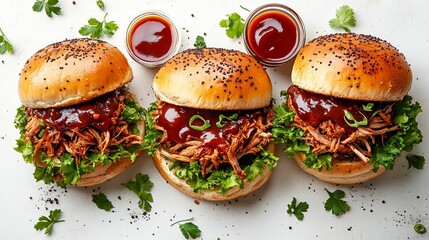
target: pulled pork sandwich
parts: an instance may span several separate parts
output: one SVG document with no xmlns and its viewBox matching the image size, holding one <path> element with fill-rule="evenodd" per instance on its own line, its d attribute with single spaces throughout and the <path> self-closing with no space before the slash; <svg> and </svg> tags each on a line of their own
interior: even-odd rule
<svg viewBox="0 0 429 240">
<path fill-rule="evenodd" d="M 132 80 L 133 76 L 132 71 L 124 55 L 116 48 L 110 44 L 102 41 L 89 39 L 73 39 L 52 44 L 40 50 L 27 61 L 20 75 L 18 86 L 19 96 L 23 105 L 18 110 L 15 120 L 15 125 L 20 131 L 20 137 L 17 141 L 16 150 L 21 153 L 25 161 L 35 165 L 34 177 L 38 180 L 43 180 L 47 183 L 56 182 L 62 185 L 88 186 L 104 182 L 129 167 L 141 150 L 142 137 L 144 133 L 144 124 L 142 110 L 133 96 L 124 85 Z"/>
<path fill-rule="evenodd" d="M 271 82 L 262 65 L 250 56 L 239 51 L 211 48 L 193 49 L 180 53 L 167 62 L 156 75 L 152 86 L 158 101 L 153 103 L 146 114 L 147 132 L 144 145 L 149 151 L 158 170 L 169 184 L 186 194 L 204 200 L 225 200 L 245 195 L 261 187 L 268 179 L 277 162 L 277 158 L 273 156 L 274 146 L 271 141 L 270 131 L 274 114 L 271 103 L 272 89 Z"/>
<path fill-rule="evenodd" d="M 287 143 L 285 152 L 296 161 L 303 170 L 324 181 L 333 183 L 346 184 L 362 182 L 378 176 L 386 169 L 392 169 L 396 158 L 402 150 L 409 151 L 423 140 L 415 118 L 421 110 L 419 103 L 411 103 L 412 98 L 406 95 L 411 86 L 412 72 L 403 55 L 394 47 L 387 42 L 373 36 L 353 34 L 334 34 L 316 38 L 301 49 L 296 58 L 292 72 L 292 86 L 281 94 L 286 97 L 286 102 L 275 109 L 277 116 L 273 123 L 273 134 L 277 142 Z"/>
</svg>

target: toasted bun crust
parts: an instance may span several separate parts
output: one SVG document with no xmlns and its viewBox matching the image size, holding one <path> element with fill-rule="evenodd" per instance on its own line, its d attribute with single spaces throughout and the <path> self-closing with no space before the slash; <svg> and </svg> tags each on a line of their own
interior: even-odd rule
<svg viewBox="0 0 429 240">
<path fill-rule="evenodd" d="M 373 165 L 369 163 L 366 164 L 362 161 L 356 161 L 350 162 L 333 159 L 332 164 L 332 169 L 328 171 L 324 167 L 320 172 L 316 169 L 308 168 L 304 163 L 306 156 L 304 153 L 298 153 L 294 158 L 298 165 L 306 172 L 314 176 L 323 181 L 336 184 L 353 184 L 367 181 L 380 175 L 386 170 L 381 166 L 377 172 L 373 172 Z"/>
<path fill-rule="evenodd" d="M 128 158 L 122 158 L 117 161 L 108 165 L 104 165 L 100 164 L 96 165 L 94 172 L 87 174 L 82 175 L 78 182 L 74 186 L 90 186 L 100 184 L 112 178 L 125 170 L 132 165 L 133 162 Z M 139 122 L 137 124 L 141 136 L 145 136 L 145 121 L 143 120 Z M 137 153 L 139 154 L 142 152 L 140 151 Z"/>
<path fill-rule="evenodd" d="M 40 108 L 63 107 L 72 105 L 84 102 L 112 91 L 131 81 L 133 77 L 132 71 L 124 55 L 115 47 L 108 43 L 99 40 L 89 39 L 79 39 L 67 40 L 52 44 L 40 50 L 29 59 L 21 72 L 18 84 L 18 90 L 19 96 L 23 105 L 32 108 Z"/>
<path fill-rule="evenodd" d="M 153 83 L 153 89 L 157 97 L 162 101 L 181 106 L 203 109 L 220 110 L 247 110 L 265 107 L 269 105 L 272 97 L 272 88 L 270 79 L 263 66 L 252 57 L 244 53 L 238 51 L 214 48 L 207 48 L 203 49 L 193 49 L 187 50 L 178 54 L 163 65 L 157 73 Z"/>
<path fill-rule="evenodd" d="M 244 187 L 242 188 L 235 186 L 229 190 L 224 194 L 219 193 L 219 189 L 207 190 L 203 190 L 197 193 L 183 180 L 177 177 L 174 172 L 169 170 L 169 164 L 172 162 L 160 155 L 160 149 L 158 149 L 156 153 L 153 157 L 153 161 L 158 171 L 167 182 L 168 183 L 175 188 L 185 194 L 198 199 L 210 201 L 220 201 L 232 199 L 244 196 L 256 190 L 266 183 L 270 177 L 272 172 L 269 168 L 265 167 L 262 175 L 257 175 L 254 181 L 250 182 L 244 179 Z M 271 142 L 267 147 L 267 151 L 274 153 L 275 151 L 275 144 Z"/>
<path fill-rule="evenodd" d="M 292 75 L 292 83 L 305 90 L 321 94 L 342 98 L 370 101 L 397 101 L 402 99 L 410 89 L 412 80 L 412 72 L 403 54 L 399 53 L 397 49 L 385 41 L 375 37 L 367 35 L 349 34 L 333 34 L 316 38 L 302 48 L 298 54 L 293 66 Z"/>
</svg>

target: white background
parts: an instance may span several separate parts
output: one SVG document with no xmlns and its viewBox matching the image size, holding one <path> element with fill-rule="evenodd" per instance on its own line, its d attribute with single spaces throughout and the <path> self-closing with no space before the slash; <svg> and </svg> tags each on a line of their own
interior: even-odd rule
<svg viewBox="0 0 429 240">
<path fill-rule="evenodd" d="M 193 199 L 178 192 L 168 185 L 157 172 L 150 158 L 145 154 L 129 169 L 115 179 L 96 187 L 80 188 L 69 187 L 65 190 L 52 185 L 47 186 L 33 179 L 33 165 L 25 163 L 13 149 L 18 133 L 13 124 L 16 108 L 20 106 L 17 90 L 18 74 L 28 58 L 38 50 L 53 42 L 79 37 L 78 30 L 92 17 L 101 20 L 105 13 L 98 8 L 94 0 L 76 0 L 74 6 L 71 0 L 61 0 L 62 15 L 49 18 L 43 13 L 32 12 L 33 1 L 0 0 L 0 26 L 13 44 L 16 53 L 0 55 L 0 163 L 0 239 L 183 239 L 178 226 L 170 226 L 171 222 L 192 217 L 202 231 L 202 239 L 338 239 L 429 239 L 429 232 L 421 236 L 412 230 L 415 223 L 420 222 L 429 227 L 429 189 L 429 165 L 423 170 L 409 169 L 404 156 L 397 160 L 395 168 L 373 181 L 349 186 L 339 186 L 323 183 L 306 174 L 281 152 L 282 146 L 278 147 L 279 164 L 268 184 L 258 191 L 244 198 L 220 203 L 205 202 L 195 203 Z M 429 69 L 427 61 L 429 54 L 429 18 L 427 13 L 429 2 L 422 0 L 394 0 L 390 1 L 374 0 L 347 1 L 287 0 L 280 2 L 294 8 L 301 16 L 306 26 L 307 41 L 320 35 L 343 31 L 329 28 L 328 21 L 335 16 L 335 9 L 344 4 L 348 4 L 355 10 L 358 26 L 351 29 L 358 33 L 372 34 L 389 41 L 404 53 L 413 71 L 413 84 L 410 93 L 422 105 L 424 112 L 418 117 L 424 136 L 429 137 L 428 123 L 429 115 L 428 87 Z M 136 14 L 146 9 L 159 9 L 169 14 L 180 28 L 183 38 L 181 50 L 191 48 L 197 35 L 207 34 L 205 39 L 208 46 L 245 50 L 242 40 L 230 40 L 218 24 L 225 14 L 237 12 L 245 18 L 249 15 L 239 5 L 252 10 L 267 1 L 130 1 L 104 0 L 109 20 L 115 20 L 120 28 L 113 37 L 102 38 L 115 45 L 125 53 L 124 37 L 127 25 Z M 152 211 L 145 215 L 137 206 L 138 199 L 134 194 L 120 184 L 132 179 L 137 172 L 147 173 L 155 184 L 152 190 L 154 200 Z M 150 84 L 157 69 L 145 69 L 127 56 L 134 72 L 134 79 L 130 87 L 137 95 L 142 106 L 147 107 L 154 99 Z M 331 190 L 342 189 L 351 208 L 344 216 L 336 217 L 323 209 L 323 204 L 328 197 L 323 188 Z M 55 208 L 62 208 L 64 223 L 55 224 L 52 235 L 46 236 L 33 228 L 39 216 L 46 215 Z M 280 90 L 290 85 L 291 64 L 280 67 L 267 69 L 273 83 L 273 96 L 278 99 Z M 287 205 L 293 198 L 308 202 L 310 206 L 302 222 L 286 213 Z M 115 206 L 114 212 L 106 212 L 97 208 L 91 201 L 91 194 L 104 192 Z M 426 140 L 414 149 L 413 153 L 427 155 L 428 142 Z"/>
</svg>

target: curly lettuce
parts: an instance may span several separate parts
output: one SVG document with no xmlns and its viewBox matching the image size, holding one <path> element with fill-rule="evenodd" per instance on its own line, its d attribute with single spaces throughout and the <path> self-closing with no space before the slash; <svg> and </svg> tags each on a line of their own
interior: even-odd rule
<svg viewBox="0 0 429 240">
<path fill-rule="evenodd" d="M 50 158 L 43 152 L 37 153 L 41 164 L 37 165 L 34 161 L 34 152 L 35 146 L 32 145 L 31 141 L 24 142 L 25 128 L 27 122 L 27 118 L 24 107 L 20 106 L 17 110 L 14 122 L 16 128 L 19 130 L 20 136 L 16 141 L 16 146 L 14 149 L 21 154 L 26 163 L 33 163 L 35 166 L 35 171 L 33 175 L 36 181 L 43 181 L 47 184 L 55 182 L 60 185 L 64 186 L 69 185 L 73 185 L 77 183 L 82 175 L 84 174 L 93 172 L 97 164 L 101 164 L 106 165 L 116 161 L 124 157 L 129 157 L 133 162 L 138 155 L 138 152 L 143 149 L 141 145 L 134 145 L 126 148 L 121 145 L 111 148 L 112 152 L 111 154 L 98 153 L 89 153 L 86 159 L 81 159 L 78 163 L 76 160 L 71 154 L 65 153 L 60 156 L 58 160 Z M 121 113 L 121 115 L 126 122 L 130 125 L 134 132 L 138 130 L 136 123 L 143 119 L 143 109 L 137 104 L 135 100 L 127 100 L 125 103 L 125 107 Z M 63 179 L 61 182 L 55 181 L 59 176 Z"/>
<path fill-rule="evenodd" d="M 400 101 L 395 103 L 393 107 L 394 117 L 394 121 L 401 129 L 396 132 L 383 142 L 377 142 L 373 147 L 373 154 L 368 162 L 373 164 L 375 173 L 381 166 L 389 170 L 393 168 L 395 159 L 403 151 L 411 151 L 414 145 L 420 143 L 423 137 L 420 130 L 418 128 L 418 124 L 416 120 L 418 113 L 423 112 L 419 103 L 412 103 L 412 97 L 407 95 Z M 332 169 L 332 154 L 327 153 L 318 155 L 312 152 L 312 147 L 308 146 L 303 139 L 304 133 L 301 129 L 290 125 L 295 116 L 294 111 L 288 108 L 286 104 L 284 103 L 275 108 L 276 116 L 273 123 L 272 133 L 276 143 L 285 143 L 286 146 L 284 150 L 287 155 L 292 158 L 299 153 L 303 153 L 308 157 L 303 161 L 307 167 L 320 170 L 324 167 L 328 170 Z M 281 95 L 285 98 L 287 103 L 288 96 L 287 92 L 282 91 Z"/>
<path fill-rule="evenodd" d="M 205 178 L 201 173 L 201 165 L 196 161 L 188 163 L 173 160 L 169 167 L 170 171 L 174 171 L 174 174 L 179 178 L 185 181 L 190 186 L 191 186 L 194 192 L 199 192 L 203 190 L 217 190 L 221 194 L 225 194 L 227 191 L 236 186 L 243 188 L 244 186 L 244 180 L 237 176 L 232 168 L 228 166 L 223 169 L 212 169 Z M 254 181 L 258 174 L 262 176 L 265 166 L 271 170 L 272 170 L 277 166 L 278 157 L 274 156 L 271 152 L 265 150 L 259 145 L 260 151 L 254 158 L 252 163 L 244 167 L 244 171 L 246 175 L 245 179 L 250 182 Z"/>
<path fill-rule="evenodd" d="M 143 142 L 143 149 L 147 151 L 150 156 L 153 156 L 158 148 L 159 147 L 158 138 L 162 137 L 162 133 L 153 128 L 156 124 L 152 117 L 152 113 L 156 110 L 157 106 L 157 102 L 152 102 L 148 108 L 147 109 L 143 109 L 143 112 L 145 120 L 145 136 Z"/>
</svg>

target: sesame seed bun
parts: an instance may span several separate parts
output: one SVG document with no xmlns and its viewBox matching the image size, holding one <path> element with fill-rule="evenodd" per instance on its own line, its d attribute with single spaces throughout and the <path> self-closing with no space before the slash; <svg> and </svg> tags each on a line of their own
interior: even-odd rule
<svg viewBox="0 0 429 240">
<path fill-rule="evenodd" d="M 216 110 L 248 110 L 261 108 L 269 105 L 272 97 L 272 88 L 270 79 L 268 75 L 261 64 L 252 57 L 244 53 L 238 51 L 215 48 L 207 48 L 203 49 L 192 49 L 181 52 L 164 64 L 156 74 L 153 84 L 153 89 L 157 97 L 162 101 L 176 105 L 194 108 Z"/>
<path fill-rule="evenodd" d="M 397 101 L 402 99 L 410 89 L 412 80 L 412 72 L 403 54 L 399 53 L 397 49 L 387 42 L 372 36 L 352 33 L 350 34 L 335 34 L 322 36 L 313 40 L 303 47 L 298 54 L 293 66 L 292 75 L 292 83 L 305 90 L 317 93 L 336 97 L 356 100 L 375 101 Z"/>
<path fill-rule="evenodd" d="M 112 91 L 131 81 L 133 77 L 131 69 L 125 57 L 117 48 L 106 42 L 98 40 L 84 38 L 80 39 L 67 40 L 49 45 L 35 53 L 27 62 L 21 72 L 18 84 L 18 91 L 22 104 L 27 107 L 37 108 L 65 107 L 87 101 Z"/>
</svg>

